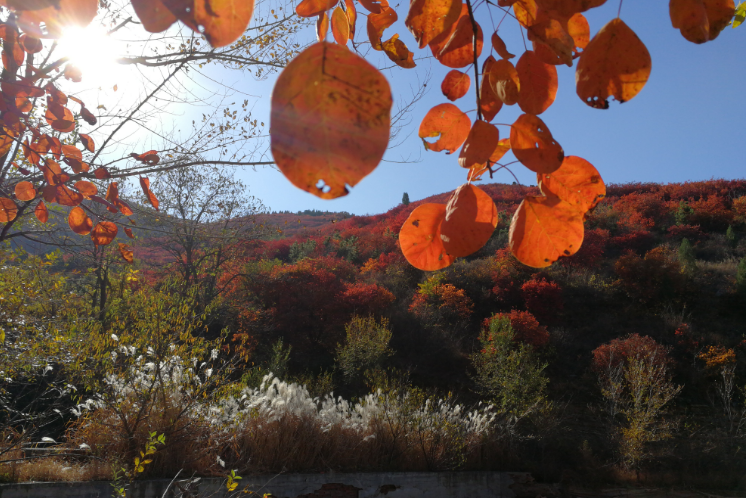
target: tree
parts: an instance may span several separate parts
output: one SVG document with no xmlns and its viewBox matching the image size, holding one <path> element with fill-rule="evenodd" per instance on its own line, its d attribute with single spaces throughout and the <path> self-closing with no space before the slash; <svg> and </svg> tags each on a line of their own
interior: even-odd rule
<svg viewBox="0 0 746 498">
<path fill-rule="evenodd" d="M 746 256 L 740 260 L 737 268 L 736 280 L 738 291 L 741 295 L 746 296 Z"/>
<path fill-rule="evenodd" d="M 682 199 L 679 203 L 679 206 L 675 216 L 676 224 L 679 225 L 687 225 L 690 217 L 693 215 L 694 211 L 685 200 Z"/>
<path fill-rule="evenodd" d="M 407 192 L 404 192 L 402 199 L 402 204 L 406 206 L 408 206 L 410 202 L 409 196 Z"/>
<path fill-rule="evenodd" d="M 728 243 L 732 247 L 736 247 L 738 240 L 737 236 L 734 230 L 732 225 L 729 225 L 725 235 Z"/>
<path fill-rule="evenodd" d="M 346 343 L 337 347 L 337 362 L 346 377 L 353 378 L 371 368 L 380 367 L 383 361 L 394 353 L 389 347 L 392 334 L 388 327 L 388 319 L 382 318 L 379 323 L 373 316 L 364 317 L 353 316 L 352 320 L 345 325 Z"/>
<path fill-rule="evenodd" d="M 691 244 L 687 238 L 683 238 L 680 245 L 678 252 L 678 256 L 679 262 L 684 270 L 690 272 L 696 268 L 696 259 L 693 248 Z"/>
</svg>

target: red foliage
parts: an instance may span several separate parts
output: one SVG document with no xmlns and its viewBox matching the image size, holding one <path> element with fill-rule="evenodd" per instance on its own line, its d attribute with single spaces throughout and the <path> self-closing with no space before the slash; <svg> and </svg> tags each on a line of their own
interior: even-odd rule
<svg viewBox="0 0 746 498">
<path fill-rule="evenodd" d="M 350 309 L 352 313 L 363 316 L 370 315 L 377 315 L 382 313 L 386 307 L 390 305 L 395 300 L 395 296 L 386 289 L 375 284 L 355 283 L 345 284 L 345 289 L 339 296 L 345 307 Z"/>
<path fill-rule="evenodd" d="M 513 310 L 509 313 L 502 313 L 496 314 L 489 318 L 484 320 L 484 326 L 488 330 L 491 321 L 506 317 L 510 320 L 514 333 L 514 341 L 529 344 L 536 348 L 542 347 L 548 343 L 549 339 L 549 334 L 546 327 L 542 326 L 530 312 Z"/>
<path fill-rule="evenodd" d="M 521 293 L 526 305 L 526 309 L 544 323 L 553 323 L 564 307 L 561 287 L 555 282 L 551 282 L 543 278 L 535 278 L 524 283 L 521 287 Z"/>
<path fill-rule="evenodd" d="M 593 351 L 592 369 L 597 372 L 604 372 L 609 366 L 613 367 L 632 358 L 651 359 L 656 363 L 660 364 L 662 363 L 669 364 L 671 360 L 668 355 L 668 349 L 648 336 L 641 336 L 637 334 L 632 334 L 622 339 L 615 339 L 608 343 L 600 346 Z"/>
<path fill-rule="evenodd" d="M 597 228 L 590 230 L 586 230 L 582 246 L 578 252 L 571 257 L 565 258 L 560 258 L 559 262 L 565 266 L 580 268 L 593 268 L 598 266 L 603 256 L 605 250 L 610 238 L 610 232 L 605 229 Z"/>
<path fill-rule="evenodd" d="M 623 235 L 612 237 L 610 241 L 609 246 L 614 248 L 622 252 L 632 251 L 638 254 L 642 254 L 651 249 L 654 243 L 654 236 L 648 231 L 635 231 Z"/>
<path fill-rule="evenodd" d="M 421 289 L 414 297 L 409 309 L 412 313 L 421 318 L 427 319 L 444 320 L 449 322 L 466 320 L 471 316 L 474 306 L 472 300 L 468 297 L 463 289 L 459 289 L 451 284 L 438 284 L 433 287 L 432 291 L 425 292 Z"/>
<path fill-rule="evenodd" d="M 683 238 L 687 238 L 692 243 L 698 242 L 704 240 L 708 237 L 706 233 L 702 232 L 699 225 L 694 226 L 690 225 L 674 225 L 669 227 L 667 231 L 666 237 L 673 241 L 680 242 Z"/>
<path fill-rule="evenodd" d="M 508 248 L 504 248 L 497 251 L 494 263 L 494 269 L 492 273 L 492 279 L 493 285 L 492 292 L 500 305 L 509 308 L 518 307 L 522 305 L 523 299 L 520 288 L 523 282 L 530 278 L 529 269 L 517 261 Z"/>
<path fill-rule="evenodd" d="M 675 330 L 675 335 L 677 342 L 678 346 L 679 346 L 689 353 L 693 353 L 698 350 L 700 345 L 699 341 L 695 340 L 692 332 L 689 325 L 687 323 L 683 323 Z"/>
<path fill-rule="evenodd" d="M 708 195 L 710 196 L 688 203 L 693 210 L 693 212 L 688 219 L 692 224 L 701 226 L 706 231 L 725 231 L 729 225 L 733 222 L 734 214 L 730 208 L 730 201 L 727 199 L 718 195 Z"/>
<path fill-rule="evenodd" d="M 685 279 L 681 273 L 680 266 L 676 258 L 663 247 L 658 247 L 646 253 L 644 259 L 633 253 L 628 253 L 620 257 L 615 264 L 615 270 L 619 278 L 619 283 L 630 297 L 644 303 L 650 303 L 672 299 L 683 291 L 685 286 Z"/>
</svg>

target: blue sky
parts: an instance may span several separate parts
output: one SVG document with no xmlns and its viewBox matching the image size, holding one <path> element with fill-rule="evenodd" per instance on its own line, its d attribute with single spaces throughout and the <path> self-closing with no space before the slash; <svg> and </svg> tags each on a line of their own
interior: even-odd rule
<svg viewBox="0 0 746 498">
<path fill-rule="evenodd" d="M 557 99 L 551 108 L 541 116 L 567 154 L 584 157 L 596 166 L 607 183 L 648 182 L 678 182 L 716 178 L 744 178 L 743 135 L 746 119 L 746 99 L 742 97 L 746 71 L 742 51 L 746 46 L 746 27 L 728 28 L 714 41 L 699 46 L 688 42 L 670 24 L 667 1 L 628 0 L 622 6 L 621 17 L 649 48 L 653 63 L 651 78 L 637 98 L 621 105 L 613 101 L 610 110 L 592 109 L 581 102 L 574 90 L 575 67 L 558 66 L 560 83 Z M 453 156 L 425 151 L 416 132 L 422 117 L 433 106 L 447 101 L 440 91 L 440 84 L 448 69 L 428 57 L 430 50 L 418 50 L 401 20 L 385 33 L 385 38 L 397 31 L 415 54 L 418 67 L 412 70 L 398 69 L 384 70 L 399 100 L 408 97 L 410 86 L 416 85 L 430 72 L 429 91 L 411 115 L 411 123 L 405 132 L 410 134 L 402 145 L 387 152 L 384 162 L 345 197 L 330 201 L 321 200 L 292 186 L 279 172 L 269 169 L 246 172 L 242 175 L 253 195 L 259 197 L 272 210 L 322 209 L 360 214 L 383 212 L 398 204 L 405 190 L 413 201 L 452 189 L 464 182 L 465 174 Z M 616 15 L 620 3 L 610 0 L 605 5 L 586 13 L 593 34 Z M 498 31 L 514 54 L 522 54 L 523 44 L 517 21 L 507 18 Z M 477 10 L 477 17 L 485 33 L 485 49 L 489 48 L 489 38 L 501 16 L 499 11 L 493 10 L 492 20 L 483 2 Z M 517 106 L 505 106 L 492 122 L 511 123 L 521 113 Z M 512 170 L 523 184 L 535 184 L 535 176 L 518 163 Z M 268 111 L 269 94 L 266 89 L 272 82 L 256 86 L 263 96 L 255 111 Z M 455 103 L 465 111 L 475 109 L 473 91 Z M 508 172 L 497 174 L 493 181 L 510 183 L 514 179 Z M 358 39 L 365 36 L 365 19 L 358 18 Z M 379 54 L 373 54 L 372 61 L 380 67 L 388 65 Z M 507 128 L 501 127 L 501 136 L 508 136 Z M 403 158 L 414 162 L 393 163 Z M 407 11 L 398 5 L 397 12 Z"/>
</svg>

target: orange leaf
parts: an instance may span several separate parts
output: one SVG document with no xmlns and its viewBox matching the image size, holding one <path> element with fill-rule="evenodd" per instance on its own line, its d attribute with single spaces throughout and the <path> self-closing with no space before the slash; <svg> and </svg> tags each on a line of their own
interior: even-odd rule
<svg viewBox="0 0 746 498">
<path fill-rule="evenodd" d="M 129 263 L 133 263 L 133 252 L 129 247 L 127 244 L 122 243 L 118 243 L 118 247 L 121 255 L 123 259 Z"/>
<path fill-rule="evenodd" d="M 346 45 L 350 37 L 350 28 L 347 16 L 341 6 L 337 6 L 333 12 L 331 20 L 332 33 L 336 42 L 341 45 Z"/>
<path fill-rule="evenodd" d="M 32 183 L 25 181 L 17 183 L 14 189 L 15 194 L 17 199 L 21 201 L 29 201 L 35 198 L 37 193 Z"/>
<path fill-rule="evenodd" d="M 398 16 L 392 7 L 387 6 L 379 13 L 372 13 L 368 15 L 367 22 L 367 31 L 372 48 L 379 51 L 383 50 L 381 40 L 382 35 L 384 30 L 389 27 L 397 21 Z"/>
<path fill-rule="evenodd" d="M 159 202 L 155 195 L 152 192 L 149 187 L 150 183 L 148 178 L 140 177 L 140 184 L 144 194 L 148 199 L 152 206 L 158 211 L 159 209 Z"/>
<path fill-rule="evenodd" d="M 444 96 L 446 96 L 449 100 L 454 101 L 464 96 L 468 92 L 470 85 L 470 79 L 469 75 L 454 69 L 448 72 L 441 85 L 441 90 Z"/>
<path fill-rule="evenodd" d="M 97 246 L 102 246 L 110 244 L 114 239 L 118 232 L 118 227 L 113 223 L 108 221 L 98 222 L 90 234 L 93 241 Z"/>
<path fill-rule="evenodd" d="M 148 165 L 153 166 L 158 164 L 161 158 L 157 154 L 155 150 L 151 150 L 141 154 L 131 153 L 130 156 L 139 161 Z"/>
<path fill-rule="evenodd" d="M 86 108 L 82 107 L 80 112 L 81 116 L 87 123 L 91 125 L 96 125 L 97 121 L 96 117 Z"/>
<path fill-rule="evenodd" d="M 73 145 L 68 145 L 66 144 L 61 146 L 63 154 L 67 157 L 78 159 L 82 159 L 82 152 L 78 148 Z"/>
<path fill-rule="evenodd" d="M 405 24 L 416 40 L 420 50 L 443 35 L 448 35 L 459 18 L 462 11 L 462 0 L 413 0 L 410 5 Z"/>
<path fill-rule="evenodd" d="M 24 33 L 20 35 L 19 42 L 21 46 L 27 53 L 32 54 L 40 53 L 43 49 L 43 44 L 41 40 Z"/>
<path fill-rule="evenodd" d="M 545 17 L 542 22 L 537 22 L 527 29 L 528 33 L 528 38 L 536 45 L 543 45 L 550 51 L 552 56 L 549 60 L 542 58 L 543 62 L 551 64 L 565 64 L 571 67 L 573 62 L 572 53 L 575 44 L 573 39 L 566 30 L 562 23 L 555 19 Z"/>
<path fill-rule="evenodd" d="M 491 42 L 493 47 L 498 54 L 502 59 L 510 59 L 516 56 L 508 51 L 506 45 L 496 32 L 491 36 Z"/>
<path fill-rule="evenodd" d="M 548 267 L 561 256 L 570 256 L 577 252 L 581 245 L 584 237 L 584 231 L 582 215 L 572 206 L 556 197 L 541 197 L 527 196 L 522 202 L 512 219 L 509 234 L 509 243 L 511 251 L 516 258 L 524 264 L 536 268 Z"/>
<path fill-rule="evenodd" d="M 364 59 L 346 48 L 326 42 L 312 45 L 293 60 L 279 76 L 272 95 L 270 136 L 272 153 L 278 167 L 291 182 L 298 187 L 326 199 L 341 197 L 348 193 L 347 185 L 354 186 L 378 165 L 388 145 L 392 100 L 390 87 L 384 76 Z"/>
<path fill-rule="evenodd" d="M 691 42 L 700 44 L 715 39 L 725 27 L 729 24 L 735 13 L 735 5 L 733 0 L 671 0 L 669 5 L 670 17 L 674 28 L 680 29 L 682 36 Z"/>
<path fill-rule="evenodd" d="M 34 213 L 38 220 L 42 223 L 46 223 L 48 220 L 48 210 L 45 204 L 41 200 L 35 209 Z"/>
<path fill-rule="evenodd" d="M 536 0 L 537 6 L 553 17 L 558 18 L 569 18 L 577 13 L 584 12 L 592 8 L 598 7 L 604 4 L 607 0 Z"/>
<path fill-rule="evenodd" d="M 158 33 L 166 30 L 177 20 L 175 15 L 165 6 L 161 0 L 131 0 L 132 5 L 145 30 L 152 33 Z"/>
<path fill-rule="evenodd" d="M 459 165 L 464 168 L 471 168 L 486 163 L 497 146 L 499 142 L 499 131 L 495 126 L 485 121 L 477 120 L 472 127 L 464 144 L 458 159 Z"/>
<path fill-rule="evenodd" d="M 594 36 L 581 55 L 576 71 L 577 95 L 589 106 L 602 109 L 608 108 L 608 98 L 612 96 L 622 104 L 635 97 L 647 82 L 651 71 L 651 59 L 648 50 L 633 31 L 621 20 L 617 18 L 609 22 Z"/>
<path fill-rule="evenodd" d="M 83 180 L 76 182 L 74 186 L 85 198 L 89 198 L 93 196 L 98 194 L 98 190 L 95 184 L 87 181 Z"/>
<path fill-rule="evenodd" d="M 111 178 L 111 176 L 107 169 L 104 167 L 100 167 L 95 170 L 94 171 L 93 173 L 96 178 L 100 180 Z"/>
<path fill-rule="evenodd" d="M 457 22 L 455 30 L 441 51 L 435 55 L 436 59 L 446 66 L 453 68 L 461 68 L 475 62 L 474 51 L 474 34 L 472 22 L 467 11 L 467 15 L 462 15 Z M 481 54 L 483 43 L 483 34 L 481 28 L 477 22 L 477 57 Z"/>
<path fill-rule="evenodd" d="M 518 102 L 521 109 L 526 113 L 538 115 L 544 112 L 555 101 L 558 85 L 557 67 L 542 62 L 533 51 L 526 51 L 519 60 L 516 66 L 521 87 Z"/>
<path fill-rule="evenodd" d="M 471 121 L 468 116 L 453 104 L 445 103 L 436 106 L 429 110 L 420 125 L 419 130 L 419 137 L 423 139 L 423 143 L 426 149 L 436 152 L 444 150 L 448 153 L 452 153 L 462 145 L 468 136 L 471 126 Z M 440 137 L 437 141 L 431 143 L 424 140 L 427 137 Z"/>
<path fill-rule="evenodd" d="M 54 202 L 64 206 L 72 207 L 80 204 L 83 200 L 83 196 L 77 192 L 73 191 L 63 184 L 59 185 L 50 185 L 43 188 L 42 192 L 44 196 L 44 200 L 48 202 Z"/>
<path fill-rule="evenodd" d="M 391 60 L 399 66 L 405 68 L 414 68 L 416 65 L 413 59 L 413 54 L 399 38 L 399 34 L 394 34 L 390 40 L 383 42 L 382 46 L 383 50 L 390 60 Z"/>
<path fill-rule="evenodd" d="M 322 12 L 318 16 L 316 24 L 316 32 L 318 42 L 324 41 L 328 32 L 329 20 L 328 16 L 326 12 Z"/>
<path fill-rule="evenodd" d="M 567 32 L 573 39 L 576 49 L 585 49 L 590 40 L 590 29 L 589 24 L 586 18 L 583 14 L 577 13 L 568 20 L 567 27 Z"/>
<path fill-rule="evenodd" d="M 66 66 L 63 74 L 65 78 L 74 82 L 82 82 L 82 71 L 77 67 L 69 62 Z"/>
<path fill-rule="evenodd" d="M 98 0 L 61 0 L 52 2 L 43 2 L 44 8 L 29 10 L 19 13 L 19 25 L 23 27 L 25 31 L 29 31 L 28 26 L 33 30 L 33 26 L 43 22 L 48 32 L 48 38 L 59 38 L 64 32 L 66 28 L 75 27 L 84 27 L 91 23 L 97 12 L 98 6 Z"/>
<path fill-rule="evenodd" d="M 497 62 L 491 54 L 485 61 L 483 65 L 480 89 L 480 99 L 479 103 L 483 118 L 487 121 L 492 121 L 502 108 L 503 103 L 496 93 L 494 88 L 490 83 L 489 75 L 493 64 Z"/>
<path fill-rule="evenodd" d="M 507 137 L 503 139 L 500 139 L 495 149 L 489 157 L 488 162 L 490 167 L 498 163 L 507 152 L 511 150 L 510 141 Z M 487 172 L 488 163 L 484 163 L 472 167 L 468 174 L 468 181 L 474 181 L 479 180 L 484 173 Z"/>
<path fill-rule="evenodd" d="M 309 18 L 318 16 L 332 8 L 337 4 L 339 0 L 302 0 L 296 8 L 296 13 L 301 17 Z"/>
<path fill-rule="evenodd" d="M 547 15 L 540 11 L 535 0 L 518 0 L 513 3 L 513 9 L 516 18 L 523 27 L 527 28 L 538 22 Z"/>
<path fill-rule="evenodd" d="M 479 250 L 490 238 L 497 224 L 498 219 L 496 207 L 491 197 L 476 186 L 469 184 L 464 184 L 456 190 L 450 199 L 446 207 L 446 214 L 441 226 L 441 239 L 448 254 L 453 257 L 465 257 Z"/>
<path fill-rule="evenodd" d="M 6 223 L 11 221 L 16 218 L 18 209 L 15 203 L 10 198 L 0 197 L 0 223 Z"/>
<path fill-rule="evenodd" d="M 427 203 L 419 206 L 413 211 L 403 225 L 399 233 L 399 241 L 403 254 L 409 263 L 420 270 L 432 271 L 444 268 L 452 264 L 454 258 L 447 254 L 442 242 L 440 228 L 446 213 L 446 206 L 442 204 Z"/>
<path fill-rule="evenodd" d="M 496 95 L 507 105 L 513 105 L 518 102 L 519 94 L 521 87 L 517 71 L 511 62 L 507 60 L 502 59 L 494 62 L 490 67 L 489 74 L 489 82 L 494 88 Z"/>
<path fill-rule="evenodd" d="M 536 116 L 529 114 L 522 114 L 511 127 L 510 140 L 511 148 L 516 158 L 529 169 L 535 172 L 547 174 L 554 172 L 560 167 L 564 158 L 564 153 L 562 148 L 553 138 L 551 133 L 542 120 Z"/>
<path fill-rule="evenodd" d="M 66 133 L 74 130 L 75 126 L 75 122 L 74 117 L 70 110 L 65 107 L 50 105 L 45 114 L 45 118 L 47 122 L 54 130 Z"/>
<path fill-rule="evenodd" d="M 605 197 L 606 187 L 599 173 L 594 166 L 584 159 L 576 156 L 566 156 L 559 169 L 550 174 L 537 173 L 537 182 L 542 192 L 547 196 L 556 196 L 563 200 L 583 214 L 594 207 Z"/>
<path fill-rule="evenodd" d="M 243 34 L 253 16 L 254 0 L 161 0 L 174 16 L 193 30 L 204 34 L 210 44 L 214 47 L 221 47 L 231 44 Z M 166 21 L 161 21 L 164 25 Z"/>
<path fill-rule="evenodd" d="M 344 0 L 345 2 L 346 11 L 345 13 L 347 17 L 350 34 L 349 38 L 354 39 L 356 25 L 357 13 L 354 3 L 354 0 Z"/>
<path fill-rule="evenodd" d="M 95 152 L 95 143 L 91 137 L 89 135 L 85 134 L 79 134 L 81 141 L 86 149 L 90 152 Z"/>
<path fill-rule="evenodd" d="M 133 233 L 131 229 L 127 227 L 125 227 L 124 230 L 126 234 L 129 238 L 134 239 L 134 237 Z"/>
<path fill-rule="evenodd" d="M 110 202 L 114 203 L 119 196 L 118 190 L 118 186 L 117 182 L 111 182 L 108 186 L 105 198 Z M 149 180 L 148 182 L 148 190 L 149 188 Z M 141 186 L 142 184 L 142 178 L 141 180 Z M 146 187 L 143 187 L 144 191 Z"/>
<path fill-rule="evenodd" d="M 92 221 L 81 207 L 74 207 L 70 212 L 68 218 L 68 223 L 73 232 L 79 235 L 88 235 L 91 231 L 93 227 Z"/>
</svg>

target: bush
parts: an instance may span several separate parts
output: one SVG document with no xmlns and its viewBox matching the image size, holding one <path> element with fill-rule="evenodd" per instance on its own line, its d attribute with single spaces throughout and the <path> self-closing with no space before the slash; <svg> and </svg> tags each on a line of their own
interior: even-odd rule
<svg viewBox="0 0 746 498">
<path fill-rule="evenodd" d="M 382 318 L 379 323 L 373 316 L 365 317 L 354 316 L 350 322 L 345 326 L 346 336 L 346 342 L 344 346 L 338 346 L 336 361 L 344 374 L 348 378 L 354 378 L 366 370 L 381 366 L 384 360 L 393 354 L 392 350 L 388 347 L 392 334 L 388 327 L 388 320 Z"/>
<path fill-rule="evenodd" d="M 524 283 L 521 287 L 521 292 L 526 305 L 526 309 L 544 323 L 554 323 L 564 307 L 561 287 L 555 282 L 550 282 L 543 278 L 535 278 Z"/>
</svg>

